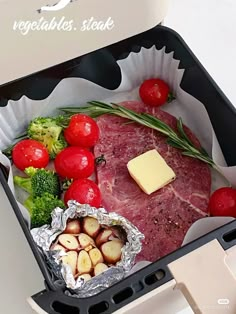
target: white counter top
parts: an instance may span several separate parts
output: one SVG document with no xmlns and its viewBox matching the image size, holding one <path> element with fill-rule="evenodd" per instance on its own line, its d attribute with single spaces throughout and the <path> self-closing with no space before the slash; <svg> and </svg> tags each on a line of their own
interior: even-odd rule
<svg viewBox="0 0 236 314">
<path fill-rule="evenodd" d="M 235 40 L 236 28 L 236 0 L 206 0 L 202 1 L 194 0 L 170 0 L 171 3 L 168 14 L 165 20 L 165 25 L 177 31 L 183 38 L 203 65 L 232 103 L 236 106 L 235 78 L 236 68 L 236 44 Z"/>
</svg>

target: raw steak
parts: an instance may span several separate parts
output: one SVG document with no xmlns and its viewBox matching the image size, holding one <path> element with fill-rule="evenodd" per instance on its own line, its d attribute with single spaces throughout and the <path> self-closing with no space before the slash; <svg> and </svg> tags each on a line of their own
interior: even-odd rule
<svg viewBox="0 0 236 314">
<path fill-rule="evenodd" d="M 100 140 L 95 149 L 95 156 L 97 157 L 104 154 L 106 161 L 106 165 L 99 165 L 97 173 L 99 186 L 102 194 L 102 198 L 103 206 L 109 211 L 114 211 L 122 215 L 128 219 L 144 233 L 145 237 L 142 250 L 137 259 L 142 260 L 154 261 L 180 247 L 187 231 L 193 222 L 207 215 L 207 206 L 210 193 L 211 179 L 210 170 L 208 166 L 202 162 L 182 155 L 180 151 L 166 144 L 166 138 L 158 132 L 139 125 L 135 123 L 127 124 L 128 120 L 118 117 L 109 115 L 105 115 L 98 118 L 98 123 L 100 130 Z M 144 193 L 130 176 L 127 169 L 127 162 L 137 156 L 151 149 L 156 149 L 173 169 L 176 174 L 176 180 L 149 196 Z M 125 102 L 121 105 L 140 112 L 148 112 L 157 117 L 176 130 L 176 118 L 165 112 L 157 108 L 148 108 L 140 102 Z M 189 129 L 185 128 L 186 132 L 195 144 L 199 146 L 199 142 Z"/>
</svg>

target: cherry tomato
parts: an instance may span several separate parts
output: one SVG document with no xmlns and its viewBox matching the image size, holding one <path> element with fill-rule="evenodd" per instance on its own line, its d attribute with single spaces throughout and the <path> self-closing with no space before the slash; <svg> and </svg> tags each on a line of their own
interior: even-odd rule
<svg viewBox="0 0 236 314">
<path fill-rule="evenodd" d="M 89 177 L 94 171 L 94 162 L 95 164 L 94 156 L 91 152 L 84 148 L 74 146 L 70 146 L 61 151 L 56 157 L 54 161 L 55 169 L 58 174 L 62 177 L 70 179 L 80 179 Z"/>
<path fill-rule="evenodd" d="M 48 165 L 49 161 L 49 155 L 47 150 L 45 146 L 39 142 L 35 140 L 30 139 L 26 139 L 19 142 L 15 145 L 12 151 L 12 158 L 13 162 L 17 168 L 23 171 L 26 168 L 32 166 L 36 168 L 44 168 Z"/>
<path fill-rule="evenodd" d="M 74 200 L 82 204 L 88 204 L 95 207 L 100 207 L 101 203 L 101 195 L 100 191 L 98 187 L 94 182 L 89 179 L 77 179 L 79 180 L 75 180 L 70 186 L 69 189 L 65 192 L 64 201 L 66 205 L 69 200 Z"/>
<path fill-rule="evenodd" d="M 69 125 L 65 130 L 64 133 L 65 138 L 68 143 L 73 146 L 78 146 L 88 148 L 93 147 L 97 142 L 99 138 L 99 129 L 97 123 L 90 117 L 86 115 L 82 114 L 76 114 L 71 117 L 71 119 Z"/>
<path fill-rule="evenodd" d="M 160 106 L 172 100 L 173 98 L 172 93 L 171 95 L 169 87 L 163 80 L 159 79 L 148 79 L 150 80 L 145 80 L 141 85 L 139 89 L 139 91 L 140 97 L 145 104 L 152 106 Z"/>
<path fill-rule="evenodd" d="M 223 187 L 215 191 L 210 198 L 208 207 L 209 211 L 212 216 L 225 216 L 236 217 L 236 190 L 232 188 L 227 187 Z"/>
</svg>

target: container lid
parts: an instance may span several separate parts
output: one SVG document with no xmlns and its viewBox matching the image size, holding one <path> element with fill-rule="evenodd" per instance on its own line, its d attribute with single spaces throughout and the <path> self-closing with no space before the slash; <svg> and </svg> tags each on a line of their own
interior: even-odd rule
<svg viewBox="0 0 236 314">
<path fill-rule="evenodd" d="M 74 58 L 132 36 L 147 30 L 159 24 L 164 18 L 167 12 L 168 0 L 121 0 L 117 1 L 113 0 L 71 0 L 26 0 L 22 1 L 16 0 L 0 0 L 0 26 L 1 48 L 0 69 L 1 67 L 0 80 L 0 84 L 5 83 Z"/>
</svg>

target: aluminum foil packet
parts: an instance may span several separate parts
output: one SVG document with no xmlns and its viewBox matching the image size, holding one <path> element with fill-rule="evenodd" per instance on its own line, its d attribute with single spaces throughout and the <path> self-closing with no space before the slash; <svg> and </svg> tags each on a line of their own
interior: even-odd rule
<svg viewBox="0 0 236 314">
<path fill-rule="evenodd" d="M 68 201 L 68 209 L 55 208 L 52 214 L 52 220 L 51 225 L 45 225 L 39 228 L 32 229 L 31 232 L 34 240 L 45 256 L 49 267 L 57 279 L 65 281 L 66 287 L 71 290 L 66 292 L 73 297 L 88 297 L 96 294 L 109 287 L 124 278 L 134 265 L 136 256 L 142 250 L 142 240 L 144 239 L 144 235 L 130 222 L 125 218 L 114 212 L 108 212 L 103 208 L 97 208 L 87 205 L 83 205 L 75 201 Z M 61 257 L 67 253 L 60 251 L 54 251 L 50 250 L 51 245 L 55 242 L 56 238 L 65 230 L 68 219 L 73 219 L 87 217 L 87 216 L 96 218 L 102 227 L 117 227 L 124 231 L 126 239 L 125 245 L 123 246 L 122 251 L 121 260 L 101 274 L 85 282 L 82 278 L 75 279 L 69 266 L 61 263 Z"/>
</svg>

